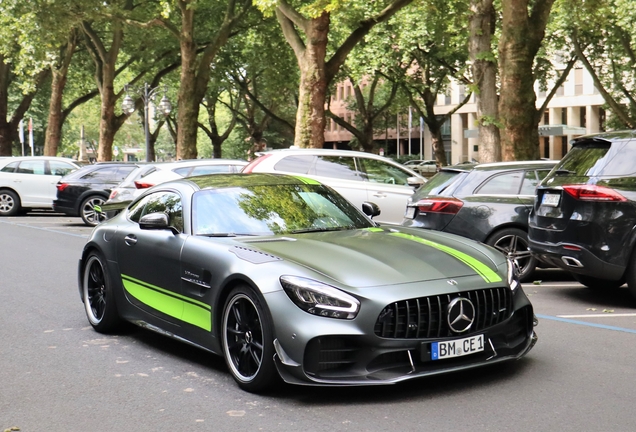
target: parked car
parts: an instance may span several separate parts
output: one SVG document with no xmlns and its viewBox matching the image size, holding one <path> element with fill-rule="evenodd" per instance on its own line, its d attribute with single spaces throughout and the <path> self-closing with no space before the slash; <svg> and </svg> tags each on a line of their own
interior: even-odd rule
<svg viewBox="0 0 636 432">
<path fill-rule="evenodd" d="M 404 163 L 403 165 L 410 169 L 411 169 L 426 177 L 429 177 L 435 174 L 438 170 L 437 162 L 434 160 L 411 160 Z"/>
<path fill-rule="evenodd" d="M 252 392 L 266 390 L 280 377 L 288 383 L 310 385 L 355 385 L 388 384 L 429 375 L 450 372 L 517 359 L 525 355 L 536 342 L 534 310 L 517 279 L 511 262 L 496 250 L 455 235 L 396 226 L 381 227 L 369 218 L 378 213 L 377 205 L 364 203 L 366 215 L 330 188 L 304 177 L 268 174 L 217 174 L 169 181 L 147 190 L 120 214 L 96 227 L 85 245 L 79 262 L 79 291 L 89 323 L 98 332 L 117 332 L 125 320 L 224 356 L 230 373 L 241 388 Z"/>
<path fill-rule="evenodd" d="M 56 196 L 56 185 L 59 179 L 80 167 L 76 162 L 68 158 L 40 156 L 26 156 L 24 157 L 6 157 L 0 158 L 0 216 L 11 216 L 28 209 L 52 209 L 53 201 Z"/>
<path fill-rule="evenodd" d="M 530 280 L 538 263 L 536 258 L 531 255 L 527 243 L 528 215 L 534 201 L 535 188 L 554 166 L 558 161 L 542 161 L 506 162 L 482 164 L 462 164 L 443 168 L 412 196 L 408 204 L 403 222 L 403 226 L 433 229 L 456 234 L 494 246 L 508 256 L 513 261 L 521 281 Z"/>
<path fill-rule="evenodd" d="M 621 286 L 626 282 L 632 295 L 636 297 L 636 166 L 636 131 L 623 131 L 580 137 L 572 141 L 572 148 L 538 187 L 535 203 L 529 217 L 529 244 L 532 251 L 541 259 L 553 265 L 569 271 L 582 284 L 592 288 L 607 289 Z"/>
<path fill-rule="evenodd" d="M 316 149 L 284 149 L 265 152 L 243 169 L 243 173 L 274 173 L 299 174 L 329 185 L 359 208 L 365 200 L 374 202 L 380 206 L 381 213 L 377 220 L 381 222 L 398 224 L 402 221 L 404 209 L 408 198 L 414 190 L 426 181 L 421 175 L 387 158 L 370 153 L 342 150 Z"/>
<path fill-rule="evenodd" d="M 79 216 L 86 225 L 95 226 L 106 218 L 101 212 L 100 206 L 107 200 L 112 188 L 119 184 L 129 173 L 136 169 L 139 165 L 135 163 L 121 162 L 102 162 L 94 164 L 87 165 L 60 179 L 57 184 L 57 196 L 53 203 L 53 210 L 71 216 Z"/>
<path fill-rule="evenodd" d="M 122 210 L 134 199 L 150 187 L 166 181 L 185 177 L 221 173 L 238 173 L 247 164 L 245 160 L 219 159 L 202 159 L 182 160 L 174 162 L 153 163 L 141 166 L 132 172 L 116 187 L 112 189 L 108 199 L 101 207 L 102 212 L 106 218 L 112 217 Z"/>
</svg>

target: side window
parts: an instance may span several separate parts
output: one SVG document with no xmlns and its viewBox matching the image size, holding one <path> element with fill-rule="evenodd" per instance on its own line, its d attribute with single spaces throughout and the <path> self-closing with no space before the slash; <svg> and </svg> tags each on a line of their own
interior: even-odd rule
<svg viewBox="0 0 636 432">
<path fill-rule="evenodd" d="M 15 161 L 8 164 L 4 167 L 3 167 L 1 171 L 4 172 L 8 172 L 12 173 L 15 172 L 19 164 L 19 162 L 17 161 Z"/>
<path fill-rule="evenodd" d="M 165 213 L 168 217 L 169 221 L 169 225 L 173 227 L 182 233 L 184 229 L 183 223 L 182 204 L 180 196 L 176 193 L 163 191 L 151 194 L 134 204 L 129 210 L 128 217 L 133 222 L 138 222 L 144 215 L 154 213 Z"/>
<path fill-rule="evenodd" d="M 230 165 L 211 165 L 209 166 L 198 166 L 193 169 L 190 176 L 196 176 L 209 174 L 222 173 L 228 173 L 232 172 Z"/>
<path fill-rule="evenodd" d="M 513 172 L 509 172 L 504 174 L 496 175 L 487 180 L 476 192 L 477 194 L 500 195 L 518 195 L 522 181 L 524 177 L 524 171 L 515 171 Z"/>
<path fill-rule="evenodd" d="M 541 180 L 537 177 L 537 173 L 533 170 L 525 172 L 525 177 L 521 188 L 520 195 L 534 195 L 536 188 Z"/>
<path fill-rule="evenodd" d="M 50 174 L 57 176 L 64 176 L 77 169 L 72 165 L 65 162 L 59 161 L 49 161 Z"/>
<path fill-rule="evenodd" d="M 107 167 L 101 167 L 93 170 L 87 173 L 81 177 L 82 180 L 97 181 L 108 181 L 117 178 L 118 167 L 105 166 Z"/>
<path fill-rule="evenodd" d="M 21 161 L 18 167 L 17 171 L 18 173 L 27 174 L 45 175 L 45 160 L 39 160 L 35 161 L 31 160 L 29 161 Z"/>
<path fill-rule="evenodd" d="M 399 168 L 384 161 L 372 159 L 358 159 L 360 160 L 366 174 L 366 177 L 369 182 L 378 183 L 404 185 L 408 185 L 407 179 L 411 176 L 408 172 L 404 171 Z"/>
<path fill-rule="evenodd" d="M 116 177 L 112 179 L 118 182 L 120 182 L 124 180 L 131 172 L 137 168 L 134 164 L 130 166 L 123 166 L 118 169 Z"/>
<path fill-rule="evenodd" d="M 190 167 L 186 167 L 182 168 L 174 169 L 173 172 L 183 177 L 184 177 L 188 176 L 192 168 Z"/>
<path fill-rule="evenodd" d="M 274 170 L 278 171 L 303 174 L 308 174 L 315 160 L 315 156 L 307 155 L 291 155 L 285 157 L 278 162 L 274 166 Z"/>
<path fill-rule="evenodd" d="M 315 166 L 312 174 L 320 176 L 349 180 L 361 181 L 362 177 L 356 168 L 354 157 L 344 156 L 319 156 L 317 158 Z"/>
</svg>

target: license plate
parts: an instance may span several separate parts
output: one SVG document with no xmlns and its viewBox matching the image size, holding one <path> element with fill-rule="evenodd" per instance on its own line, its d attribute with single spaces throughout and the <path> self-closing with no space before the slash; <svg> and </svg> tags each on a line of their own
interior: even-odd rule
<svg viewBox="0 0 636 432">
<path fill-rule="evenodd" d="M 412 219 L 415 217 L 415 207 L 407 207 L 405 213 L 405 218 Z"/>
<path fill-rule="evenodd" d="M 431 344 L 431 360 L 438 360 L 468 355 L 479 352 L 484 351 L 484 339 L 483 335 L 478 335 L 461 339 L 441 342 L 435 342 Z"/>
<path fill-rule="evenodd" d="M 560 194 L 546 193 L 545 193 L 542 198 L 541 206 L 542 205 L 553 207 L 557 207 L 559 203 L 560 199 Z"/>
</svg>

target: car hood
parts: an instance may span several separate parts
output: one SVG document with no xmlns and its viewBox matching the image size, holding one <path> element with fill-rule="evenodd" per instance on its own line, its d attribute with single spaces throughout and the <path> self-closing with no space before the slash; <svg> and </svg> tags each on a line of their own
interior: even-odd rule
<svg viewBox="0 0 636 432">
<path fill-rule="evenodd" d="M 486 283 L 499 283 L 506 277 L 497 272 L 497 266 L 505 262 L 505 257 L 494 250 L 471 240 L 461 237 L 434 231 L 401 228 L 375 228 L 345 231 L 298 234 L 266 240 L 246 240 L 242 243 L 321 273 L 341 284 L 353 287 L 366 287 L 401 284 L 423 281 L 481 275 Z"/>
</svg>

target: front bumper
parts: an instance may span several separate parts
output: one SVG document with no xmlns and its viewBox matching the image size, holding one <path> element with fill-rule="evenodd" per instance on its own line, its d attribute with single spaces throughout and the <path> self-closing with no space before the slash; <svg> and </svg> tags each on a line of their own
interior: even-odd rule
<svg viewBox="0 0 636 432">
<path fill-rule="evenodd" d="M 533 329 L 536 322 L 532 307 L 520 287 L 515 295 L 513 313 L 504 321 L 481 330 L 448 338 L 413 338 L 405 339 L 383 338 L 350 328 L 346 332 L 342 323 L 329 324 L 325 326 L 312 325 L 313 335 L 304 344 L 302 354 L 298 354 L 298 344 L 304 342 L 299 330 L 293 334 L 293 341 L 286 340 L 285 335 L 277 335 L 275 360 L 279 374 L 287 383 L 303 385 L 324 385 L 331 386 L 392 384 L 411 379 L 463 370 L 521 358 L 530 351 L 537 341 L 537 336 Z M 479 334 L 483 335 L 484 350 L 473 354 L 439 360 L 431 360 L 431 344 L 435 342 L 461 339 Z M 338 334 L 328 329 L 336 330 L 338 325 L 343 330 Z"/>
</svg>

